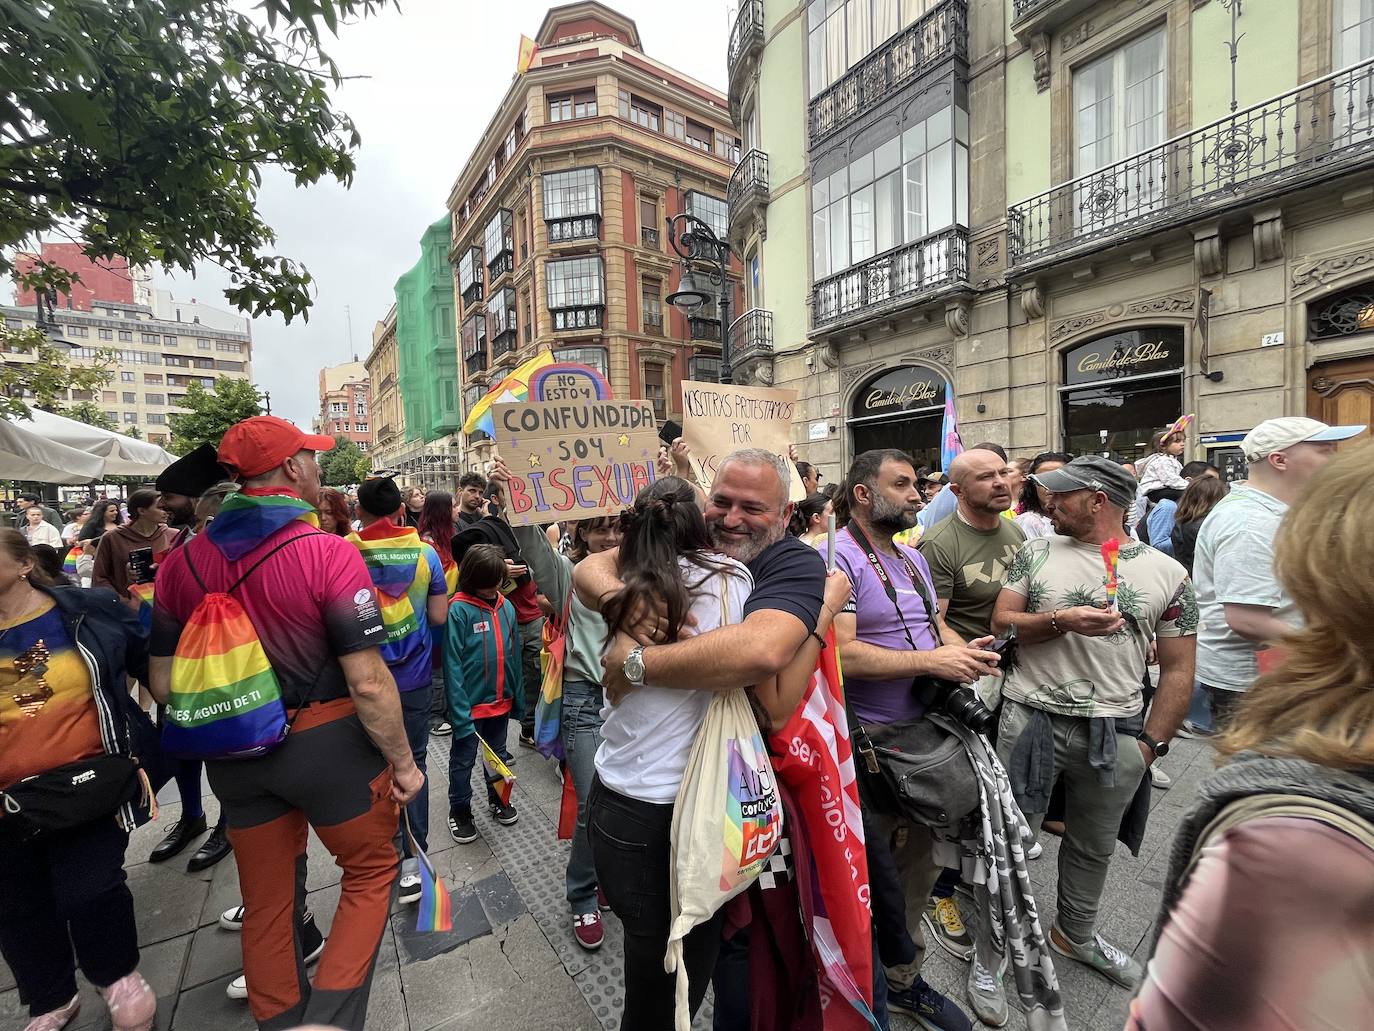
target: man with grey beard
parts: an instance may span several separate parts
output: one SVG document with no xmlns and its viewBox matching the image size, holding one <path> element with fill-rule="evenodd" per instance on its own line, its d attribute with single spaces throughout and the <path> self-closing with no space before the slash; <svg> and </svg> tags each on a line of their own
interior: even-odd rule
<svg viewBox="0 0 1374 1031">
<path fill-rule="evenodd" d="M 785 532 L 794 507 L 788 500 L 789 468 L 782 457 L 761 449 L 741 449 L 726 456 L 707 495 L 703 514 L 715 549 L 749 567 L 755 586 L 745 606 L 742 622 L 666 645 L 652 618 L 642 626 L 634 639 L 620 634 L 603 657 L 604 685 L 609 696 L 617 697 L 632 688 L 623 667 L 633 651 L 644 668 L 638 682 L 650 681 L 659 687 L 719 690 L 759 683 L 785 669 L 817 624 L 825 593 L 826 569 L 819 553 Z M 585 557 L 575 568 L 575 586 L 580 599 L 591 609 L 622 586 L 617 575 L 618 550 Z"/>
</svg>

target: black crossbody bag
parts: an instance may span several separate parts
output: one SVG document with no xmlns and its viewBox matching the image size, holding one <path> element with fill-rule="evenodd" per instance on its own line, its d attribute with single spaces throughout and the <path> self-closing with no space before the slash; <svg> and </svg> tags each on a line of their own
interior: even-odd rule
<svg viewBox="0 0 1374 1031">
<path fill-rule="evenodd" d="M 846 706 L 853 745 L 859 757 L 856 767 L 863 803 L 875 812 L 903 816 L 932 829 L 950 831 L 981 804 L 977 780 L 963 743 L 953 732 L 947 717 L 928 710 L 942 689 L 934 679 L 924 675 L 913 678 L 911 690 L 928 708 L 924 716 L 890 724 L 865 725 L 857 719 L 846 691 Z M 865 554 L 895 610 L 910 650 L 917 651 L 894 585 L 863 531 L 851 520 L 846 529 Z M 941 641 L 934 598 L 916 568 L 899 548 L 898 554 L 913 586 L 925 605 L 928 624 L 938 647 Z"/>
</svg>

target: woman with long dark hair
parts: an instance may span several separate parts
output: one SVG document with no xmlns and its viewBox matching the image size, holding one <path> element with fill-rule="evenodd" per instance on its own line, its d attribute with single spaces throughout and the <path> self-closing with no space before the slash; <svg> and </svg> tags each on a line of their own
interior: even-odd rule
<svg viewBox="0 0 1374 1031">
<path fill-rule="evenodd" d="M 417 531 L 422 541 L 431 545 L 437 554 L 444 573 L 448 597 L 451 602 L 456 591 L 458 566 L 453 557 L 452 544 L 454 533 L 454 498 L 450 492 L 435 490 L 427 493 L 418 518 Z M 429 722 L 430 733 L 439 736 L 452 735 L 452 726 L 446 717 L 446 691 L 444 683 L 444 650 L 447 640 L 446 624 L 432 627 L 433 672 L 431 686 L 431 708 Z"/>
<path fill-rule="evenodd" d="M 95 541 L 102 537 L 105 533 L 118 527 L 122 523 L 119 502 L 111 500 L 102 500 L 95 503 L 92 507 L 85 524 L 78 538 L 79 541 Z"/>
<path fill-rule="evenodd" d="M 1054 533 L 1052 524 L 1045 512 L 1045 506 L 1039 486 L 1033 480 L 1034 475 L 1053 471 L 1067 464 L 1073 457 L 1067 453 L 1048 451 L 1035 456 L 1027 469 L 1019 500 L 1018 513 L 1014 520 L 1028 538 L 1047 537 Z"/>
<path fill-rule="evenodd" d="M 111 590 L 56 586 L 36 568 L 29 546 L 17 530 L 0 529 L 0 733 L 0 790 L 97 757 L 147 755 L 133 740 L 145 741 L 151 726 L 128 695 L 127 676 L 146 677 L 146 633 L 128 607 Z M 133 902 L 122 867 L 129 833 L 148 810 L 136 788 L 121 798 L 99 796 L 109 810 L 73 827 L 54 828 L 31 824 L 23 811 L 0 815 L 0 948 L 33 1019 L 30 1028 L 57 1031 L 73 1019 L 80 1005 L 74 973 L 78 966 L 107 1004 L 115 1031 L 147 1031 L 156 1011 L 155 994 L 138 972 L 139 950 Z M 66 770 L 55 774 L 56 786 L 90 782 L 91 777 Z"/>
<path fill-rule="evenodd" d="M 1229 491 L 1229 485 L 1216 476 L 1202 475 L 1192 481 L 1178 500 L 1170 538 L 1175 559 L 1185 566 L 1191 578 L 1197 537 L 1203 521 L 1211 511 Z"/>
<path fill-rule="evenodd" d="M 788 531 L 810 546 L 815 546 L 826 539 L 829 516 L 833 515 L 835 510 L 831 498 L 817 491 L 796 504 Z"/>
<path fill-rule="evenodd" d="M 1197 800 L 1182 820 L 1172 851 L 1155 949 L 1126 1025 L 1132 1031 L 1228 1031 L 1243 1028 L 1368 1028 L 1374 1000 L 1374 701 L 1374 654 L 1368 647 L 1369 613 L 1374 610 L 1374 567 L 1368 542 L 1374 537 L 1374 480 L 1368 472 L 1372 448 L 1367 444 L 1338 454 L 1317 473 L 1284 517 L 1275 542 L 1274 573 L 1306 623 L 1281 639 L 1277 666 L 1248 689 L 1215 746 L 1227 763 L 1199 786 Z"/>
</svg>

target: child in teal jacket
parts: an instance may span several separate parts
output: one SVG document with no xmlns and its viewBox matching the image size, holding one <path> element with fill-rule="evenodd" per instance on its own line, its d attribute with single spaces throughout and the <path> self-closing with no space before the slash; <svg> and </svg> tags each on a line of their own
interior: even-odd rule
<svg viewBox="0 0 1374 1031">
<path fill-rule="evenodd" d="M 494 545 L 474 545 L 465 553 L 458 570 L 458 589 L 448 609 L 445 661 L 448 714 L 453 730 L 449 767 L 449 828 L 456 842 L 469 843 L 478 837 L 471 810 L 472 792 L 471 775 L 479 750 L 478 735 L 505 761 L 511 758 L 506 747 L 508 715 L 523 712 L 524 688 L 522 680 L 521 641 L 514 607 L 499 591 L 506 574 L 504 552 Z M 517 810 L 488 783 L 487 795 L 492 817 L 504 826 L 517 822 Z"/>
</svg>

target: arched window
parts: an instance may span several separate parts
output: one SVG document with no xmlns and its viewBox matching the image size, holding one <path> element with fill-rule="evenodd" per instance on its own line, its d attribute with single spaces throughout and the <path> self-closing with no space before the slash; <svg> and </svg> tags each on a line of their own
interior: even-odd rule
<svg viewBox="0 0 1374 1031">
<path fill-rule="evenodd" d="M 1323 298 L 1308 306 L 1308 337 L 1313 340 L 1328 339 L 1374 330 L 1374 282 L 1365 282 Z"/>
</svg>

